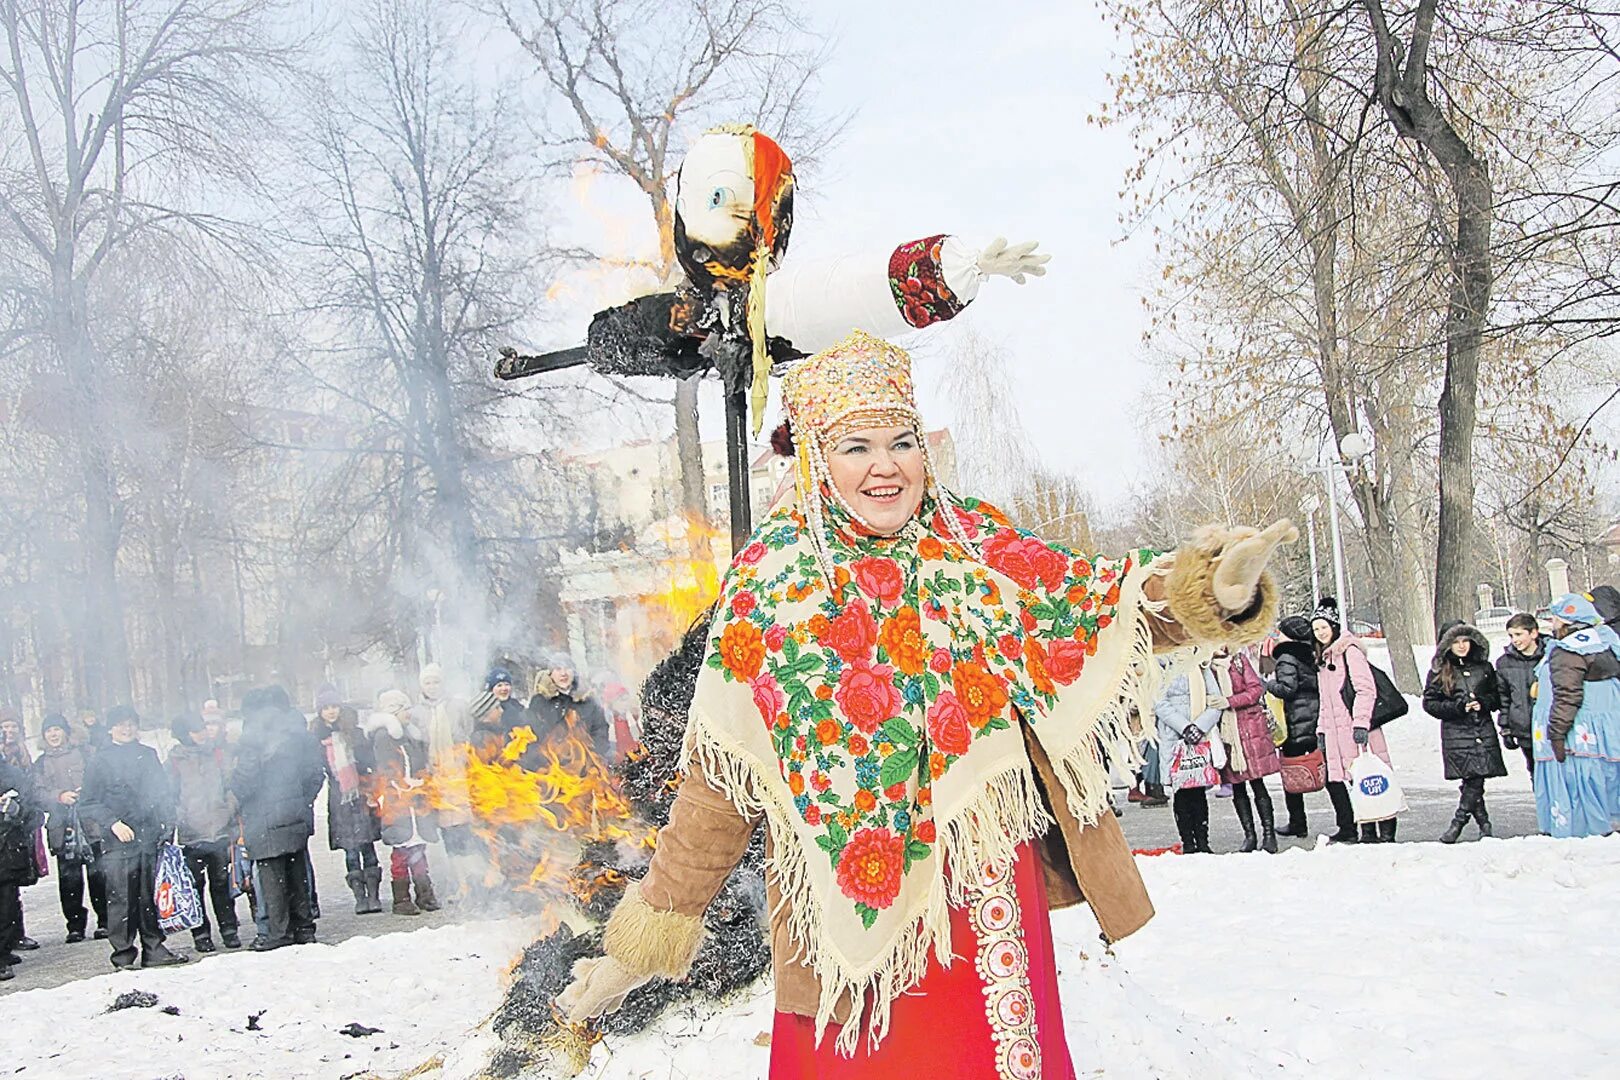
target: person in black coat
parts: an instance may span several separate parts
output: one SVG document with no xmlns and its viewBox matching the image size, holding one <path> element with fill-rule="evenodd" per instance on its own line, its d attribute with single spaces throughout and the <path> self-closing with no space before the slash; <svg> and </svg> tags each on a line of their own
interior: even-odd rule
<svg viewBox="0 0 1620 1080">
<path fill-rule="evenodd" d="M 536 736 L 536 742 L 520 763 L 526 768 L 537 769 L 540 765 L 539 747 L 549 739 L 571 730 L 582 740 L 589 743 L 599 757 L 605 761 L 611 758 L 610 729 L 605 710 L 579 678 L 577 666 L 569 656 L 559 654 L 547 659 L 548 666 L 536 676 L 533 694 L 527 706 L 529 722 Z"/>
<path fill-rule="evenodd" d="M 1484 799 L 1485 779 L 1507 776 L 1492 716 L 1502 707 L 1496 671 L 1490 664 L 1488 643 L 1480 631 L 1464 623 L 1454 623 L 1442 632 L 1424 690 L 1423 709 L 1441 721 L 1441 739 L 1446 778 L 1460 780 L 1460 802 L 1451 824 L 1439 839 L 1444 843 L 1456 843 L 1470 817 L 1477 823 L 1481 838 L 1493 834 Z"/>
<path fill-rule="evenodd" d="M 81 820 L 95 824 L 103 840 L 102 865 L 107 896 L 109 941 L 112 947 L 111 961 L 116 968 L 127 969 L 136 965 L 138 944 L 141 967 L 156 967 L 187 962 L 189 957 L 173 953 L 165 946 L 155 902 L 156 864 L 159 845 L 174 833 L 177 815 L 174 792 L 156 751 L 138 741 L 140 719 L 131 706 L 118 705 L 107 714 L 108 743 L 90 759 L 78 807 Z"/>
<path fill-rule="evenodd" d="M 301 714 L 291 711 L 284 689 L 268 686 L 251 692 L 244 700 L 244 730 L 230 784 L 240 806 L 244 840 L 249 856 L 255 863 L 265 924 L 260 936 L 250 947 L 260 952 L 316 940 L 307 846 L 314 829 L 313 805 L 325 782 L 325 757 L 317 740 L 306 728 Z"/>
<path fill-rule="evenodd" d="M 1533 785 L 1535 771 L 1534 750 L 1531 730 L 1534 705 L 1532 690 L 1537 681 L 1536 669 L 1546 656 L 1546 645 L 1535 617 L 1526 613 L 1517 613 L 1508 620 L 1507 628 L 1511 639 L 1496 662 L 1498 688 L 1502 706 L 1497 720 L 1504 748 L 1521 750 Z"/>
<path fill-rule="evenodd" d="M 19 961 L 15 951 L 23 937 L 21 888 L 38 881 L 38 869 L 35 863 L 34 836 L 43 819 L 36 790 L 28 772 L 0 759 L 0 982 L 13 978 L 11 967 Z"/>
<path fill-rule="evenodd" d="M 1311 627 L 1309 621 L 1300 616 L 1289 616 L 1279 622 L 1278 627 L 1285 639 L 1272 648 L 1272 657 L 1275 667 L 1272 677 L 1265 682 L 1266 692 L 1282 700 L 1287 736 L 1278 751 L 1285 757 L 1298 757 L 1317 750 L 1317 727 L 1319 715 L 1315 653 L 1311 643 Z M 1307 837 L 1308 831 L 1303 794 L 1285 792 L 1288 819 L 1286 825 L 1277 831 L 1280 836 Z"/>
<path fill-rule="evenodd" d="M 375 845 L 381 838 L 381 827 L 375 803 L 374 759 L 371 742 L 363 732 L 355 709 L 342 703 L 335 687 L 324 686 L 317 692 L 314 734 L 320 742 L 326 762 L 328 842 L 330 849 L 344 852 L 347 880 L 356 901 L 355 914 L 373 914 L 382 912 L 379 895 L 381 876 Z"/>
</svg>

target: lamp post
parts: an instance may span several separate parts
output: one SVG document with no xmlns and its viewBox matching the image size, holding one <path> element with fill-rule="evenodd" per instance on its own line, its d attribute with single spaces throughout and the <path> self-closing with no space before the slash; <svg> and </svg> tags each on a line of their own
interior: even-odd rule
<svg viewBox="0 0 1620 1080">
<path fill-rule="evenodd" d="M 1337 460 L 1306 465 L 1308 471 L 1321 473 L 1324 478 L 1327 494 L 1330 534 L 1334 566 L 1334 579 L 1337 599 L 1343 606 L 1343 615 L 1348 620 L 1350 603 L 1347 590 L 1342 538 L 1339 523 L 1336 480 L 1338 474 L 1348 472 L 1348 466 L 1365 457 L 1372 450 L 1367 439 L 1357 431 L 1345 435 L 1338 445 Z"/>
<path fill-rule="evenodd" d="M 1315 492 L 1309 492 L 1301 503 L 1301 510 L 1306 514 L 1311 580 L 1311 591 L 1310 602 L 1313 607 L 1321 594 L 1315 522 L 1315 516 L 1321 506 L 1321 500 Z"/>
</svg>

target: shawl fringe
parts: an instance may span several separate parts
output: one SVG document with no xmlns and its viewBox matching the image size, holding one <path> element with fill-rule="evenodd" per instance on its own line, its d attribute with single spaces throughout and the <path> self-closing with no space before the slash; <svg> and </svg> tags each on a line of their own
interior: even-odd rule
<svg viewBox="0 0 1620 1080">
<path fill-rule="evenodd" d="M 853 1057 L 863 1029 L 873 1050 L 886 1036 L 893 1002 L 923 978 L 931 952 L 944 967 L 952 963 L 949 906 L 965 904 L 983 865 L 1009 866 L 1019 845 L 1044 835 L 1052 825 L 1027 758 L 986 778 L 977 797 L 947 822 L 940 822 L 936 857 L 942 860 L 921 915 L 868 970 L 853 970 L 833 952 L 821 933 L 825 914 L 806 867 L 807 854 L 792 824 L 794 811 L 779 777 L 740 749 L 695 704 L 690 714 L 682 767 L 701 766 L 708 782 L 725 795 L 743 816 L 765 819 L 772 845 L 769 869 L 781 893 L 773 919 L 785 909 L 787 928 L 796 951 L 793 960 L 810 966 L 820 985 L 815 1037 L 820 1041 L 840 1002 L 848 998 L 853 1008 L 834 1045 L 841 1055 Z M 1121 610 L 1133 611 L 1130 642 L 1114 671 L 1100 675 L 1109 685 L 1101 707 L 1082 722 L 1086 733 L 1064 757 L 1052 761 L 1071 811 L 1084 826 L 1094 825 L 1108 809 L 1109 768 L 1104 756 L 1129 764 L 1139 764 L 1146 722 L 1164 676 L 1153 654 L 1153 626 L 1166 605 L 1145 600 L 1141 588 L 1149 576 L 1169 572 L 1164 558 L 1132 569 L 1123 583 Z"/>
</svg>

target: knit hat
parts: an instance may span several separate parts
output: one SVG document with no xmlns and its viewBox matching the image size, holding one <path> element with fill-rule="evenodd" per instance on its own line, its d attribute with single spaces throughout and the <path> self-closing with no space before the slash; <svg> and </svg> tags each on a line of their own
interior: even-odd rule
<svg viewBox="0 0 1620 1080">
<path fill-rule="evenodd" d="M 320 685 L 315 697 L 314 705 L 317 712 L 332 706 L 340 706 L 342 702 L 342 697 L 336 687 L 328 683 Z"/>
<path fill-rule="evenodd" d="M 59 713 L 50 713 L 44 717 L 41 727 L 41 738 L 47 730 L 58 728 L 66 734 L 71 735 L 71 728 L 65 717 Z"/>
<path fill-rule="evenodd" d="M 1334 597 L 1322 597 L 1311 619 L 1321 619 L 1329 623 L 1337 629 L 1342 626 L 1342 618 L 1338 603 Z"/>
<path fill-rule="evenodd" d="M 411 703 L 407 694 L 398 690 L 388 690 L 381 693 L 377 700 L 377 707 L 379 711 L 395 715 L 401 715 L 410 709 Z"/>
<path fill-rule="evenodd" d="M 1596 626 L 1603 620 L 1592 598 L 1587 594 L 1569 593 L 1556 598 L 1550 607 L 1551 615 L 1565 622 L 1584 627 Z"/>
<path fill-rule="evenodd" d="M 470 716 L 474 722 L 480 721 L 493 709 L 497 706 L 498 700 L 492 692 L 486 691 L 471 703 L 470 710 Z"/>
<path fill-rule="evenodd" d="M 138 729 L 140 721 L 137 712 L 130 706 L 126 704 L 120 704 L 110 708 L 106 715 L 106 725 L 109 729 L 126 722 L 135 724 Z"/>
<path fill-rule="evenodd" d="M 1286 617 L 1279 621 L 1278 626 L 1279 631 L 1287 638 L 1296 642 L 1309 642 L 1312 635 L 1310 621 L 1302 616 L 1295 615 Z"/>
<path fill-rule="evenodd" d="M 171 723 L 171 733 L 181 745 L 189 745 L 189 736 L 204 729 L 204 719 L 198 714 L 185 713 L 175 717 Z"/>
<path fill-rule="evenodd" d="M 216 699 L 207 699 L 201 707 L 201 716 L 205 722 L 222 722 L 224 718 L 224 713 Z"/>
<path fill-rule="evenodd" d="M 497 684 L 502 683 L 512 684 L 512 677 L 509 671 L 503 667 L 494 667 L 488 674 L 485 685 L 487 690 L 492 690 Z"/>
<path fill-rule="evenodd" d="M 442 666 L 436 662 L 427 664 L 421 668 L 418 679 L 419 687 L 425 691 L 426 685 L 430 679 L 437 679 L 442 691 L 443 679 Z"/>
</svg>

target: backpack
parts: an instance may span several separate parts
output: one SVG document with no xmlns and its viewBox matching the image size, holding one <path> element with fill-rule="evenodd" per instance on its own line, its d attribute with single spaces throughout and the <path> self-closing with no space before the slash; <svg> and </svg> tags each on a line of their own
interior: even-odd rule
<svg viewBox="0 0 1620 1080">
<path fill-rule="evenodd" d="M 1370 726 L 1370 730 L 1376 730 L 1393 720 L 1405 715 L 1409 710 L 1409 704 L 1390 678 L 1382 669 L 1368 663 L 1376 688 L 1376 696 Z M 1346 707 L 1353 715 L 1356 692 L 1347 670 L 1341 695 Z"/>
</svg>

